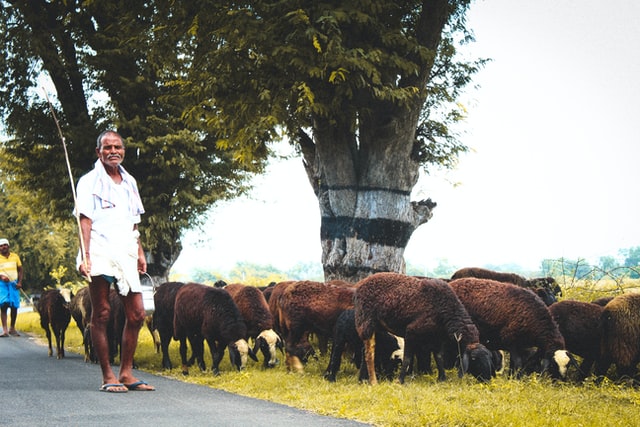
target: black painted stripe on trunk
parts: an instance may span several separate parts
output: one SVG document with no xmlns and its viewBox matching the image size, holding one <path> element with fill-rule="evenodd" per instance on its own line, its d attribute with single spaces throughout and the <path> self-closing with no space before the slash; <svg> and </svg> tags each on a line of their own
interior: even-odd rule
<svg viewBox="0 0 640 427">
<path fill-rule="evenodd" d="M 355 277 L 359 276 L 359 273 L 365 272 L 369 275 L 382 272 L 389 272 L 389 269 L 378 269 L 367 266 L 359 265 L 347 265 L 340 264 L 336 265 L 325 265 L 324 268 L 325 274 L 336 275 L 342 277 Z"/>
<path fill-rule="evenodd" d="M 393 247 L 403 248 L 407 245 L 413 231 L 412 224 L 396 220 L 384 219 L 369 219 L 345 217 L 323 217 L 321 223 L 321 240 L 328 240 L 350 238 L 356 238 L 370 243 Z"/>
<path fill-rule="evenodd" d="M 348 185 L 342 186 L 337 185 L 335 186 L 330 186 L 322 184 L 319 188 L 325 191 L 348 191 L 367 192 L 371 191 L 384 192 L 409 196 L 411 195 L 411 191 L 390 188 L 380 187 L 373 187 Z"/>
</svg>

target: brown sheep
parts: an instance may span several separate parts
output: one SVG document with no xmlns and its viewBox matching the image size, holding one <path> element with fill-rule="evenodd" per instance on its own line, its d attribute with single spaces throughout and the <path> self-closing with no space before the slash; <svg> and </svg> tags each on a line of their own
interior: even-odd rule
<svg viewBox="0 0 640 427">
<path fill-rule="evenodd" d="M 335 286 L 313 281 L 300 281 L 290 285 L 281 293 L 279 305 L 279 312 L 281 327 L 285 335 L 286 360 L 288 369 L 295 372 L 303 372 L 303 362 L 311 351 L 308 341 L 308 334 L 313 333 L 325 337 L 331 336 L 338 316 L 345 310 L 353 307 L 354 287 Z"/>
<path fill-rule="evenodd" d="M 243 369 L 246 365 L 248 356 L 257 361 L 255 356 L 245 340 L 246 332 L 246 326 L 238 308 L 228 292 L 223 289 L 208 286 L 196 283 L 186 283 L 176 293 L 174 313 L 174 333 L 173 338 L 180 341 L 180 351 L 183 374 L 188 374 L 188 368 L 186 354 L 186 339 L 190 341 L 194 355 L 198 360 L 202 361 L 204 349 L 203 339 L 207 341 L 210 349 L 213 362 L 212 367 L 214 375 L 219 375 L 219 364 L 224 354 L 224 350 L 228 347 L 232 366 L 239 370 Z"/>
<path fill-rule="evenodd" d="M 480 332 L 481 341 L 491 350 L 505 350 L 510 352 L 510 365 L 512 373 L 521 375 L 525 356 L 530 348 L 537 347 L 541 356 L 543 373 L 549 369 L 553 377 L 565 377 L 568 365 L 573 360 L 566 350 L 564 338 L 545 304 L 531 291 L 515 285 L 487 279 L 464 278 L 451 281 L 449 284 L 466 308 Z"/>
<path fill-rule="evenodd" d="M 571 300 L 564 300 L 549 306 L 549 310 L 553 318 L 556 322 L 565 340 L 566 347 L 572 354 L 580 356 L 583 360 L 579 368 L 579 379 L 582 380 L 587 377 L 590 373 L 594 363 L 599 360 L 600 352 L 600 343 L 602 335 L 601 315 L 603 311 L 603 307 L 596 304 Z"/>
<path fill-rule="evenodd" d="M 36 308 L 39 313 L 41 326 L 45 331 L 48 342 L 48 354 L 50 358 L 53 354 L 51 334 L 52 330 L 56 341 L 57 359 L 61 359 L 65 357 L 64 346 L 66 330 L 70 322 L 71 316 L 69 306 L 73 293 L 68 289 L 54 289 L 43 292 L 40 299 L 37 304 Z"/>
<path fill-rule="evenodd" d="M 257 288 L 252 286 L 248 286 L 238 283 L 228 285 L 224 288 L 231 296 L 238 307 L 247 327 L 247 334 L 246 339 L 252 338 L 255 344 L 253 350 L 254 354 L 260 349 L 264 356 L 264 367 L 274 367 L 277 362 L 277 349 L 283 350 L 282 340 L 273 329 L 273 317 L 263 293 Z"/>
<path fill-rule="evenodd" d="M 451 280 L 470 277 L 493 280 L 506 283 L 511 283 L 518 286 L 531 289 L 544 301 L 547 307 L 557 301 L 556 296 L 562 295 L 561 289 L 552 277 L 537 278 L 531 279 L 527 279 L 517 274 L 513 273 L 500 272 L 476 267 L 467 267 L 457 271 L 452 275 Z"/>
<path fill-rule="evenodd" d="M 398 380 L 402 383 L 413 359 L 419 348 L 426 344 L 435 352 L 438 369 L 438 381 L 446 380 L 442 351 L 445 345 L 450 342 L 458 342 L 462 352 L 459 375 L 469 372 L 482 381 L 489 381 L 494 373 L 491 353 L 479 341 L 479 332 L 462 304 L 445 281 L 434 279 L 422 279 L 395 273 L 376 273 L 360 281 L 354 296 L 356 329 L 364 345 L 365 364 L 370 384 L 377 384 L 375 368 L 375 332 L 385 330 L 395 335 L 404 337 L 404 352 L 402 366 Z M 360 380 L 364 377 L 362 370 Z"/>
<path fill-rule="evenodd" d="M 615 363 L 618 376 L 622 378 L 629 378 L 637 381 L 637 366 L 640 361 L 640 294 L 636 293 L 617 295 L 604 307 L 601 319 L 602 320 L 603 336 L 601 347 L 601 360 L 596 365 L 596 375 L 601 376 L 605 375 L 610 365 Z"/>
<path fill-rule="evenodd" d="M 275 331 L 282 337 L 284 334 L 280 320 L 280 298 L 285 289 L 296 281 L 284 281 L 278 283 L 266 289 L 272 290 L 269 293 L 269 298 L 267 299 L 268 305 L 272 315 L 273 321 L 273 326 Z"/>
<path fill-rule="evenodd" d="M 604 296 L 591 301 L 591 303 L 599 305 L 603 307 L 607 305 L 614 297 L 612 296 Z"/>
</svg>

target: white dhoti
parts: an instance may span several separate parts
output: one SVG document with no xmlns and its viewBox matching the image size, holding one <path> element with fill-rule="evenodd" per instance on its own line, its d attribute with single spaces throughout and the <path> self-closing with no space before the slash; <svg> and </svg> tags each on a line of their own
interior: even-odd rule
<svg viewBox="0 0 640 427">
<path fill-rule="evenodd" d="M 125 296 L 130 292 L 142 292 L 142 288 L 138 270 L 138 242 L 139 232 L 136 230 L 132 230 L 129 236 L 125 236 L 120 240 L 115 240 L 119 243 L 110 245 L 105 241 L 101 239 L 92 239 L 90 248 L 91 276 L 101 276 L 99 275 L 111 276 L 115 278 L 118 290 L 121 295 Z"/>
</svg>

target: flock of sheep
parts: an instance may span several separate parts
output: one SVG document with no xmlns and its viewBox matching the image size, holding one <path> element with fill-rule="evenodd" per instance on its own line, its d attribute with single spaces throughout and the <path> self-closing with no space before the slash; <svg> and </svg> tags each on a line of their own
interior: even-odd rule
<svg viewBox="0 0 640 427">
<path fill-rule="evenodd" d="M 615 378 L 637 379 L 637 365 L 640 361 L 640 294 L 629 293 L 589 303 L 571 300 L 555 301 L 562 292 L 552 278 L 527 279 L 517 275 L 473 268 L 461 269 L 447 280 L 378 272 L 354 284 L 343 282 L 285 281 L 262 288 L 219 282 L 214 287 L 196 283 L 166 282 L 157 287 L 154 294 L 155 309 L 148 322 L 165 369 L 173 368 L 168 349 L 172 340 L 179 341 L 182 372 L 187 375 L 193 363 L 205 371 L 204 352 L 206 342 L 211 353 L 213 374 L 218 374 L 220 362 L 227 348 L 232 365 L 239 370 L 262 354 L 264 369 L 276 366 L 278 353 L 284 353 L 287 369 L 299 373 L 316 350 L 309 336 L 314 335 L 320 353 L 331 351 L 329 364 L 324 375 L 327 380 L 335 382 L 345 350 L 350 349 L 353 361 L 359 369 L 358 380 L 376 384 L 379 376 L 404 382 L 407 375 L 431 372 L 433 358 L 440 382 L 446 379 L 445 370 L 457 367 L 458 376 L 469 374 L 481 381 L 490 381 L 503 366 L 505 353 L 509 355 L 509 373 L 515 377 L 535 372 L 565 379 L 569 371 L 574 368 L 581 381 L 593 373 L 598 378 L 606 377 L 612 364 L 616 365 Z M 72 297 L 58 290 L 45 291 L 37 306 L 49 343 L 49 355 L 53 355 L 50 328 L 55 334 L 58 358 L 64 357 L 64 334 L 72 316 L 82 332 L 85 345 L 85 361 L 93 360 L 89 327 L 91 307 L 86 287 Z M 119 299 L 113 290 L 112 319 L 108 330 L 112 360 L 117 354 L 124 321 L 123 310 Z M 579 366 L 574 356 L 583 359 Z M 192 351 L 189 358 L 187 343 Z"/>
</svg>

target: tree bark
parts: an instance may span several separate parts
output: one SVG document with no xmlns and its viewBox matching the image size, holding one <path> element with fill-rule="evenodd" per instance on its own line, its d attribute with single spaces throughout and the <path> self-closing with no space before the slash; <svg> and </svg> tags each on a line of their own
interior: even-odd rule
<svg viewBox="0 0 640 427">
<path fill-rule="evenodd" d="M 302 139 L 301 145 L 306 171 L 318 199 L 321 215 L 321 230 L 322 262 L 326 281 L 337 279 L 355 282 L 373 273 L 382 271 L 405 272 L 404 250 L 414 230 L 429 220 L 436 205 L 430 199 L 418 202 L 410 200 L 411 190 L 417 181 L 419 165 L 411 156 L 417 117 L 386 106 L 380 110 L 392 113 L 373 114 L 369 119 L 363 119 L 358 147 L 353 141 L 344 139 L 348 133 L 334 122 L 318 119 L 314 128 L 314 142 L 308 137 Z"/>
</svg>

